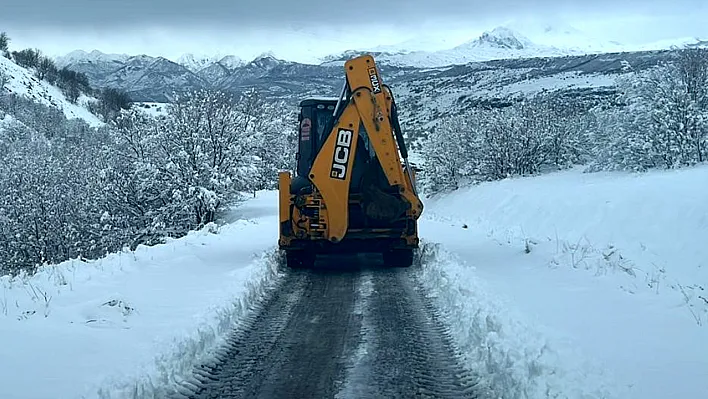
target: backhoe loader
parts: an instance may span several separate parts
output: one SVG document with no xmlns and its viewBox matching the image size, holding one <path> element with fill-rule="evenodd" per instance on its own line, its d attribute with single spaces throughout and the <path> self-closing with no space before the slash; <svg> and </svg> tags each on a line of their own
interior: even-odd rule
<svg viewBox="0 0 708 399">
<path fill-rule="evenodd" d="M 287 265 L 293 268 L 312 267 L 318 254 L 335 253 L 379 253 L 383 255 L 384 267 L 407 267 L 412 264 L 414 253 L 419 244 L 417 222 L 424 208 L 416 189 L 415 173 L 408 161 L 408 154 L 398 118 L 397 109 L 392 90 L 384 83 L 373 56 L 363 55 L 344 62 L 345 80 L 339 97 L 312 97 L 303 99 L 299 102 L 297 164 L 295 171 L 279 171 L 279 248 L 285 252 Z"/>
</svg>

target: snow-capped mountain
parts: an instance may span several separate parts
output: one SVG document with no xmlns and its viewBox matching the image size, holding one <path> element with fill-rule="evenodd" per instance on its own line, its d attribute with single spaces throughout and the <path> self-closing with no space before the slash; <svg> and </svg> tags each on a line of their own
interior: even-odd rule
<svg viewBox="0 0 708 399">
<path fill-rule="evenodd" d="M 185 67 L 191 71 L 197 73 L 202 69 L 218 61 L 220 57 L 215 56 L 197 55 L 190 53 L 185 53 L 173 61 Z"/>
<path fill-rule="evenodd" d="M 577 49 L 569 49 L 537 44 L 518 32 L 505 27 L 499 27 L 489 31 L 483 32 L 480 36 L 449 49 L 436 51 L 386 52 L 380 52 L 376 54 L 378 62 L 398 66 L 409 66 L 425 68 L 434 67 L 439 67 L 500 59 L 510 59 L 540 57 L 554 57 L 581 54 Z M 323 63 L 338 64 L 361 51 L 348 51 L 336 56 L 331 56 L 324 59 Z"/>
<path fill-rule="evenodd" d="M 207 86 L 207 82 L 183 65 L 162 57 L 155 57 L 147 55 L 141 55 L 122 57 L 102 57 L 98 51 L 92 51 L 93 56 L 89 58 L 83 58 L 76 56 L 76 51 L 73 56 L 64 59 L 67 68 L 86 74 L 91 84 L 97 87 L 118 87 L 127 91 L 135 101 L 167 101 L 174 91 L 178 92 L 187 89 Z"/>
<path fill-rule="evenodd" d="M 241 67 L 247 64 L 247 62 L 241 58 L 234 55 L 227 55 L 218 60 L 218 63 L 222 65 L 231 70 Z"/>
<path fill-rule="evenodd" d="M 131 56 L 126 54 L 110 54 L 95 50 L 88 52 L 81 50 L 75 50 L 63 56 L 56 57 L 54 61 L 57 67 L 61 68 L 70 65 L 80 63 L 108 64 L 113 63 L 121 63 L 126 61 Z"/>
<path fill-rule="evenodd" d="M 320 58 L 323 64 L 342 65 L 344 60 L 363 53 L 370 53 L 376 56 L 378 63 L 406 67 L 431 68 L 494 60 L 508 60 L 538 57 L 555 57 L 622 52 L 666 50 L 674 47 L 693 46 L 701 45 L 705 41 L 698 38 L 678 38 L 640 45 L 603 40 L 562 22 L 563 21 L 513 21 L 485 32 L 470 40 L 459 40 L 456 36 L 444 37 L 433 37 L 423 36 L 407 39 L 399 44 L 376 46 L 369 49 L 354 49 Z M 429 50 L 437 46 L 439 49 Z"/>
<path fill-rule="evenodd" d="M 63 112 L 67 119 L 82 119 L 92 126 L 99 126 L 103 124 L 100 120 L 87 109 L 88 102 L 95 100 L 84 95 L 80 96 L 76 104 L 70 102 L 60 89 L 45 80 L 41 80 L 36 77 L 33 72 L 0 55 L 0 72 L 4 85 L 0 88 L 0 92 L 8 92 L 23 96 L 34 101 L 48 106 L 57 108 Z"/>
<path fill-rule="evenodd" d="M 504 25 L 505 28 L 516 32 L 522 32 L 525 36 L 538 45 L 551 47 L 566 50 L 574 54 L 583 53 L 597 53 L 623 51 L 627 50 L 625 45 L 616 41 L 607 41 L 589 34 L 564 22 L 550 18 L 546 18 L 542 20 L 534 19 L 516 20 L 509 22 Z"/>
<path fill-rule="evenodd" d="M 485 32 L 478 38 L 468 43 L 455 47 L 457 49 L 473 48 L 486 49 L 498 49 L 521 50 L 533 48 L 534 44 L 527 38 L 519 33 L 507 28 L 499 27 L 489 32 Z"/>
<path fill-rule="evenodd" d="M 245 65 L 246 61 L 234 55 L 223 54 L 207 55 L 197 55 L 190 53 L 186 53 L 177 58 L 172 60 L 172 61 L 185 67 L 194 73 L 198 73 L 207 68 L 214 66 L 215 64 L 219 64 L 229 69 L 233 69 Z"/>
<path fill-rule="evenodd" d="M 185 89 L 208 85 L 205 81 L 182 65 L 162 57 L 143 56 L 130 57 L 121 68 L 104 77 L 103 84 L 107 86 L 126 88 L 131 97 L 142 100 L 152 98 L 158 101 L 166 101 L 172 97 L 173 92 L 179 92 Z"/>
<path fill-rule="evenodd" d="M 217 82 L 229 76 L 233 73 L 233 69 L 226 66 L 220 62 L 215 62 L 203 68 L 195 73 L 201 78 L 208 82 Z"/>
</svg>

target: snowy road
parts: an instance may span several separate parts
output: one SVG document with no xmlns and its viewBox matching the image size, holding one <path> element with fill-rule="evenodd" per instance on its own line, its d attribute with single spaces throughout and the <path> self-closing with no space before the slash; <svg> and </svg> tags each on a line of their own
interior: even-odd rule
<svg viewBox="0 0 708 399">
<path fill-rule="evenodd" d="M 191 398 L 238 398 L 313 397 L 329 398 L 368 397 L 456 397 L 475 397 L 473 381 L 457 363 L 444 329 L 436 320 L 432 309 L 409 270 L 371 267 L 374 260 L 362 258 L 349 262 L 345 259 L 326 259 L 315 270 L 291 271 L 233 336 L 217 364 L 204 368 L 203 387 Z"/>
<path fill-rule="evenodd" d="M 381 270 L 358 263 L 338 272 L 315 271 L 291 272 L 280 269 L 275 242 L 278 220 L 277 191 L 262 192 L 239 207 L 216 232 L 206 229 L 160 245 L 115 253 L 94 261 L 73 260 L 45 267 L 33 276 L 0 277 L 0 399 L 116 399 L 171 398 L 186 385 L 194 384 L 193 369 L 221 353 L 223 362 L 213 364 L 216 380 L 196 399 L 213 397 L 231 368 L 230 384 L 244 396 L 303 397 L 297 393 L 319 391 L 322 398 L 417 397 L 409 392 L 440 387 L 427 385 L 426 376 L 453 376 L 445 342 L 449 336 L 461 353 L 460 362 L 475 374 L 476 391 L 484 398 L 634 399 L 705 398 L 708 391 L 708 306 L 705 301 L 708 247 L 704 245 L 708 223 L 707 165 L 691 169 L 643 174 L 561 172 L 538 177 L 489 182 L 426 201 L 426 210 L 420 224 L 421 253 L 412 269 Z M 241 338 L 219 352 L 234 327 L 242 329 Z M 347 266 L 341 259 L 331 259 L 337 267 Z M 443 320 L 450 330 L 443 330 L 435 319 Z"/>
</svg>

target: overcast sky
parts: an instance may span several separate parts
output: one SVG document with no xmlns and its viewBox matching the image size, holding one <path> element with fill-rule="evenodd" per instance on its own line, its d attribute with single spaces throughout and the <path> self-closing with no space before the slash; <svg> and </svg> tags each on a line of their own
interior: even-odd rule
<svg viewBox="0 0 708 399">
<path fill-rule="evenodd" d="M 268 51 L 285 58 L 302 60 L 347 49 L 397 43 L 408 39 L 433 46 L 452 46 L 473 38 L 483 31 L 512 22 L 526 21 L 529 36 L 536 22 L 570 25 L 599 40 L 614 40 L 631 43 L 697 36 L 708 39 L 708 0 L 647 1 L 631 0 L 564 1 L 560 0 L 387 0 L 361 1 L 321 0 L 298 1 L 288 0 L 120 0 L 0 0 L 0 31 L 7 31 L 12 39 L 12 48 L 37 47 L 50 54 L 59 54 L 78 49 L 123 53 L 145 53 L 173 58 L 185 52 L 235 54 L 247 58 Z"/>
</svg>

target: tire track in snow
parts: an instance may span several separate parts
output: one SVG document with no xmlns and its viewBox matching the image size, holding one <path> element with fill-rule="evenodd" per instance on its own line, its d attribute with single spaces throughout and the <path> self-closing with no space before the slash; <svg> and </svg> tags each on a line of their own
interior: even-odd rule
<svg viewBox="0 0 708 399">
<path fill-rule="evenodd" d="M 433 308 L 409 270 L 384 268 L 367 264 L 354 266 L 337 262 L 320 269 L 289 271 L 281 283 L 232 337 L 215 363 L 200 368 L 196 373 L 199 381 L 186 396 L 192 399 L 308 397 L 339 398 L 385 397 L 418 398 L 475 398 L 474 381 L 461 367 L 446 330 L 438 321 Z"/>
<path fill-rule="evenodd" d="M 438 320 L 434 308 L 408 270 L 392 269 L 380 269 L 372 273 L 372 287 L 364 315 L 364 335 L 367 339 L 367 350 L 360 362 L 366 366 L 367 379 L 359 378 L 366 381 L 352 397 L 438 398 L 477 398 L 473 377 L 461 367 L 447 330 Z"/>
</svg>

